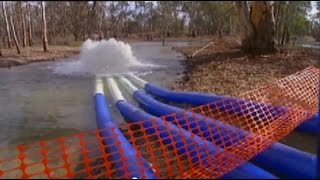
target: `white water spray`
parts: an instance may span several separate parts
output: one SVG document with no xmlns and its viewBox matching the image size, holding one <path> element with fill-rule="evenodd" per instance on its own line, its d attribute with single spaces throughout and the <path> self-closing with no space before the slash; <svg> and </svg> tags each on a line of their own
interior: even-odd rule
<svg viewBox="0 0 320 180">
<path fill-rule="evenodd" d="M 132 52 L 131 47 L 129 44 L 120 41 L 116 41 L 114 38 L 107 40 L 97 41 L 93 41 L 89 39 L 84 42 L 81 48 L 80 59 L 74 62 L 67 62 L 59 63 L 57 67 L 55 67 L 54 71 L 55 73 L 64 74 L 109 74 L 126 73 L 130 71 L 129 68 L 133 66 L 152 66 L 152 65 L 139 62 Z"/>
</svg>

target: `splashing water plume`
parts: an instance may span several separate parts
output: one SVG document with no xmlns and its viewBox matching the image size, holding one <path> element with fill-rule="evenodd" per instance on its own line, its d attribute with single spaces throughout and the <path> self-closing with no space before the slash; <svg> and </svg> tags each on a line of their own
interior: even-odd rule
<svg viewBox="0 0 320 180">
<path fill-rule="evenodd" d="M 146 66 L 146 64 L 139 62 L 132 52 L 131 47 L 129 44 L 119 41 L 117 41 L 113 38 L 108 39 L 110 40 L 94 41 L 89 39 L 84 42 L 81 48 L 80 59 L 74 62 L 65 62 L 61 63 L 54 69 L 55 73 L 64 74 L 100 74 L 108 74 L 125 73 L 129 72 L 131 66 Z"/>
</svg>

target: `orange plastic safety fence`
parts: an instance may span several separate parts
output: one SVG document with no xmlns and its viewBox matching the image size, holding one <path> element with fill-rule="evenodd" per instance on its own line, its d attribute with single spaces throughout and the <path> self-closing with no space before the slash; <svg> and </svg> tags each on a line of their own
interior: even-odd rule
<svg viewBox="0 0 320 180">
<path fill-rule="evenodd" d="M 192 112 L 192 116 L 196 125 L 201 121 L 207 122 L 207 129 L 201 129 L 197 126 L 193 126 L 191 122 L 187 121 L 183 124 L 180 120 L 190 118 L 186 111 L 181 115 L 173 114 L 156 119 L 145 120 L 137 123 L 122 124 L 121 129 L 124 135 L 137 151 L 136 157 L 143 157 L 153 169 L 158 178 L 217 178 L 231 171 L 252 158 L 268 147 L 288 134 L 301 123 L 312 116 L 318 110 L 319 86 L 319 69 L 310 67 L 297 73 L 274 82 L 255 90 L 240 95 L 241 99 L 232 102 L 225 100 L 205 105 L 188 110 L 188 112 Z M 124 157 L 125 151 L 109 152 L 111 146 L 117 146 L 121 143 L 113 128 L 77 134 L 52 140 L 46 140 L 26 145 L 21 145 L 11 148 L 0 148 L 0 178 L 7 178 L 133 178 L 128 169 L 134 166 L 140 168 L 143 175 L 143 162 L 120 163 L 125 161 Z M 224 130 L 216 126 L 211 126 L 208 122 L 213 121 L 228 124 L 247 132 L 246 136 L 242 136 L 240 132 L 231 129 Z M 275 107 L 284 107 L 284 113 L 277 114 L 273 108 L 266 108 L 265 104 Z M 104 131 L 113 132 L 113 136 L 103 138 L 100 134 Z M 115 143 L 107 145 L 104 142 L 113 139 Z M 240 110 L 236 103 L 242 103 Z M 256 103 L 264 103 L 265 105 L 252 105 Z M 204 118 L 198 119 L 199 113 Z M 173 118 L 172 122 L 165 121 Z M 202 132 L 197 134 L 189 132 Z M 234 112 L 241 112 L 240 115 Z M 243 99 L 247 100 L 243 103 Z"/>
</svg>

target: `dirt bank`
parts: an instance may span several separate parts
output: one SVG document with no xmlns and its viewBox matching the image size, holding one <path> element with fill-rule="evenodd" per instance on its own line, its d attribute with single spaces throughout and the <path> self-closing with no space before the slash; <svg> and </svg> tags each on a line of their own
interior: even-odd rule
<svg viewBox="0 0 320 180">
<path fill-rule="evenodd" d="M 56 46 L 50 46 L 48 52 L 43 52 L 42 47 L 27 47 L 23 49 L 21 54 L 17 54 L 16 50 L 12 48 L 13 49 L 1 49 L 2 53 L 2 55 L 0 58 L 0 67 L 9 67 L 23 65 L 38 62 L 48 61 L 52 61 L 67 58 L 74 55 L 79 53 L 80 51 L 80 47 L 57 46 Z"/>
<path fill-rule="evenodd" d="M 200 47 L 180 47 L 175 49 L 187 56 L 186 64 L 187 68 L 183 80 L 174 87 L 175 90 L 206 92 L 228 96 L 237 96 L 241 93 L 254 89 L 271 81 L 290 75 L 311 65 L 318 67 L 319 49 L 299 48 L 290 48 L 279 50 L 279 53 L 261 56 L 251 56 L 240 52 L 238 42 L 231 38 L 227 38 L 223 40 L 216 39 L 214 45 L 196 55 L 192 59 L 191 57 L 195 50 L 202 48 Z M 279 141 L 280 142 L 304 151 L 312 153 L 317 153 L 316 143 L 317 141 L 316 137 L 303 133 L 293 132 L 291 134 Z"/>
<path fill-rule="evenodd" d="M 306 48 L 292 48 L 279 50 L 279 52 L 274 54 L 258 56 L 252 56 L 242 53 L 239 49 L 239 44 L 235 40 L 229 39 L 224 40 L 216 40 L 214 44 L 205 50 L 201 52 L 192 58 L 191 57 L 194 51 L 201 48 L 199 47 L 177 47 L 176 49 L 188 57 L 186 61 L 187 70 L 183 81 L 182 81 L 174 88 L 177 90 L 185 90 L 192 91 L 209 92 L 223 95 L 236 96 L 240 93 L 253 89 L 270 81 L 290 75 L 311 65 L 318 66 L 319 50 Z"/>
<path fill-rule="evenodd" d="M 0 67 L 6 68 L 14 66 L 24 65 L 37 62 L 50 61 L 58 60 L 60 59 L 64 59 L 79 53 L 81 44 L 80 42 L 69 43 L 74 45 L 72 46 L 49 46 L 49 52 L 43 52 L 42 46 L 37 45 L 32 47 L 21 48 L 22 53 L 19 55 L 14 47 L 10 49 L 5 49 L 1 48 L 2 57 L 0 55 Z M 165 38 L 165 42 L 176 42 L 186 41 L 190 42 L 195 41 L 204 41 L 211 38 L 206 36 L 207 37 L 199 37 L 195 38 L 187 37 L 180 37 L 174 38 L 176 37 Z M 159 42 L 163 40 L 155 37 L 152 41 L 148 41 L 144 38 L 134 37 L 132 38 L 117 38 L 117 40 L 129 43 L 141 42 L 145 41 L 150 42 Z"/>
</svg>

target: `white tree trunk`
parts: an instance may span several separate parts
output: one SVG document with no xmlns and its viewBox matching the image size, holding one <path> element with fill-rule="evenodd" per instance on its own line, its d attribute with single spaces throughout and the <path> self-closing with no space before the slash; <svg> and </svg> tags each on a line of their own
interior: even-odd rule
<svg viewBox="0 0 320 180">
<path fill-rule="evenodd" d="M 5 22 L 6 30 L 7 35 L 8 47 L 11 48 L 12 41 L 11 38 L 10 29 L 9 25 L 8 18 L 7 14 L 5 1 L 2 1 L 2 6 L 3 14 Z"/>
<path fill-rule="evenodd" d="M 25 21 L 24 10 L 23 3 L 22 1 L 18 2 L 20 3 L 20 13 L 22 24 L 22 29 L 23 33 L 22 31 L 23 39 L 23 47 L 26 47 L 27 42 L 27 38 L 25 25 Z"/>
<path fill-rule="evenodd" d="M 27 2 L 27 10 L 28 26 L 28 38 L 29 46 L 32 46 L 33 42 L 32 44 L 32 24 L 31 15 L 30 4 L 31 3 Z"/>
<path fill-rule="evenodd" d="M 12 7 L 9 6 L 10 14 L 9 12 L 10 16 L 10 23 L 13 36 L 15 45 L 17 50 L 17 53 L 20 54 L 21 54 L 20 46 L 18 41 L 17 39 L 16 32 L 13 20 L 13 14 Z"/>
</svg>

